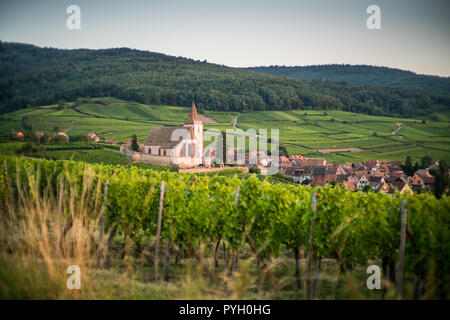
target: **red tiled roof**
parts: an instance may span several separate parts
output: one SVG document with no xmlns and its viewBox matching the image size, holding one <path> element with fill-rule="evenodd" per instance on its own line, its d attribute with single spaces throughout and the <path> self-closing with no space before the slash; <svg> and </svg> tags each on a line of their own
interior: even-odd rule
<svg viewBox="0 0 450 320">
<path fill-rule="evenodd" d="M 285 156 L 280 156 L 280 161 L 281 163 L 288 162 L 289 162 L 289 159 Z"/>
<path fill-rule="evenodd" d="M 305 158 L 301 155 L 292 155 L 288 158 L 291 160 L 304 160 Z"/>
<path fill-rule="evenodd" d="M 355 190 L 356 188 L 355 184 L 351 181 L 344 181 L 343 184 L 344 185 L 350 190 Z"/>
<path fill-rule="evenodd" d="M 296 161 L 299 162 L 300 166 L 305 167 L 310 167 L 308 166 L 315 167 L 325 166 L 327 163 L 326 159 L 322 158 L 305 158 L 304 160 Z"/>
</svg>

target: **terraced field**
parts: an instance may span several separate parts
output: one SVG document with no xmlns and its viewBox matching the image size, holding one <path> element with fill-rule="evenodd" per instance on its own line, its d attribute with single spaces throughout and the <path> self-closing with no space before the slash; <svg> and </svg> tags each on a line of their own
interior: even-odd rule
<svg viewBox="0 0 450 320">
<path fill-rule="evenodd" d="M 363 161 L 368 159 L 391 160 L 404 160 L 408 154 L 416 161 L 428 153 L 435 159 L 450 159 L 450 119 L 446 111 L 436 115 L 440 122 L 427 120 L 423 123 L 421 119 L 406 119 L 374 116 L 338 111 L 328 111 L 324 112 L 314 111 L 295 110 L 282 112 L 254 112 L 242 115 L 238 118 L 237 127 L 244 129 L 253 128 L 280 128 L 280 142 L 285 145 L 290 154 L 301 154 L 307 157 L 323 157 L 330 161 L 342 162 L 353 161 Z M 322 152 L 318 149 L 347 149 L 352 148 L 353 150 L 330 152 L 326 150 Z M 361 149 L 359 152 L 353 148 Z"/>
<path fill-rule="evenodd" d="M 330 161 L 342 162 L 353 161 L 362 161 L 374 158 L 382 160 L 404 160 L 408 154 L 416 161 L 428 153 L 435 159 L 443 159 L 450 160 L 450 112 L 436 105 L 436 113 L 431 116 L 424 116 L 419 119 L 408 119 L 374 116 L 338 111 L 328 111 L 324 112 L 308 110 L 271 111 L 244 113 L 239 115 L 236 126 L 241 129 L 279 129 L 281 143 L 285 146 L 290 154 L 301 154 L 308 157 L 323 157 Z M 187 119 L 190 108 L 167 106 L 150 106 L 113 98 L 94 98 L 89 102 L 77 106 L 73 103 L 68 103 L 66 109 L 60 111 L 56 105 L 24 109 L 0 116 L 0 132 L 6 133 L 23 128 L 24 122 L 32 126 L 35 131 L 53 132 L 55 127 L 71 136 L 95 132 L 103 138 L 108 138 L 124 142 L 135 133 L 141 141 L 145 140 L 152 126 L 180 125 Z M 205 128 L 225 129 L 232 128 L 233 121 L 237 114 L 229 112 L 217 112 L 207 111 L 203 115 L 212 118 L 216 123 L 205 124 Z M 348 149 L 352 150 L 331 152 L 323 149 Z M 427 119 L 424 124 L 421 119 Z"/>
</svg>

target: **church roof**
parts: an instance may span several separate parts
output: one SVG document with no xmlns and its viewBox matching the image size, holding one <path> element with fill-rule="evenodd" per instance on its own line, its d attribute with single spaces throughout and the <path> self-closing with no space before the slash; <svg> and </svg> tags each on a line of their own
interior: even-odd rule
<svg viewBox="0 0 450 320">
<path fill-rule="evenodd" d="M 188 118 L 185 123 L 185 125 L 188 124 L 194 124 L 194 122 L 197 122 L 201 121 L 198 116 L 195 104 L 196 103 L 192 102 L 191 110 Z"/>
<path fill-rule="evenodd" d="M 192 128 L 176 126 L 157 127 L 152 127 L 147 139 L 144 145 L 147 146 L 159 146 L 163 149 L 173 149 L 180 141 L 171 141 L 172 134 L 176 129 L 180 129 L 189 130 L 192 138 L 194 134 Z"/>
</svg>

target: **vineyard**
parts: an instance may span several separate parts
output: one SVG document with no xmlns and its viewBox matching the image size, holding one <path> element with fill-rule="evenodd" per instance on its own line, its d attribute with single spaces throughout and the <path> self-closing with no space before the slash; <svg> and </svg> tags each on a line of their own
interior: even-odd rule
<svg viewBox="0 0 450 320">
<path fill-rule="evenodd" d="M 294 257 L 292 266 L 286 271 L 295 274 L 295 287 L 306 298 L 318 298 L 317 287 L 320 276 L 330 259 L 338 266 L 340 274 L 344 275 L 373 264 L 379 264 L 383 271 L 383 278 L 396 293 L 390 297 L 401 296 L 403 283 L 412 283 L 413 292 L 409 298 L 449 298 L 450 252 L 450 198 L 436 199 L 432 194 L 394 195 L 375 193 L 351 192 L 340 186 L 314 188 L 285 184 L 275 184 L 260 180 L 255 176 L 242 180 L 235 176 L 203 176 L 145 169 L 67 161 L 53 161 L 1 156 L 0 161 L 2 232 L 11 232 L 12 217 L 18 221 L 39 219 L 39 215 L 47 214 L 44 225 L 57 221 L 55 236 L 39 231 L 52 245 L 47 255 L 65 252 L 66 257 L 72 257 L 74 250 L 64 249 L 63 243 L 70 242 L 69 234 L 79 220 L 89 237 L 90 251 L 96 258 L 95 266 L 108 269 L 115 252 L 113 248 L 114 239 L 128 239 L 143 256 L 153 281 L 170 280 L 170 270 L 177 267 L 181 260 L 192 258 L 208 281 L 225 281 L 239 272 L 239 263 L 252 258 L 257 264 L 256 273 L 267 290 L 281 290 L 283 281 L 274 270 L 272 262 L 288 255 Z M 8 252 L 14 252 L 15 242 L 2 238 L 0 261 L 5 269 Z M 46 208 L 54 208 L 54 216 L 44 213 Z M 25 212 L 33 212 L 33 218 L 25 217 Z M 4 280 L 4 274 L 0 269 L 0 282 Z M 42 250 L 40 245 L 30 250 Z M 0 295 L 6 295 L 4 289 L 0 289 Z M 358 285 L 366 290 L 365 282 Z M 401 238 L 405 245 L 400 249 Z"/>
<path fill-rule="evenodd" d="M 415 118 L 399 118 L 368 115 L 336 110 L 321 111 L 317 110 L 288 110 L 241 112 L 236 122 L 236 127 L 244 130 L 253 129 L 280 129 L 280 144 L 285 146 L 289 154 L 298 154 L 312 158 L 325 158 L 329 161 L 341 163 L 348 162 L 361 162 L 371 159 L 404 161 L 408 155 L 415 161 L 419 161 L 425 155 L 429 155 L 435 159 L 443 159 L 450 162 L 449 135 L 449 124 L 450 114 L 445 106 L 437 105 L 426 111 L 426 116 Z M 153 126 L 181 125 L 189 114 L 189 108 L 157 105 L 148 105 L 112 98 L 92 98 L 90 103 L 67 103 L 67 109 L 59 110 L 58 105 L 38 106 L 22 109 L 0 116 L 0 133 L 8 134 L 12 131 L 23 129 L 25 123 L 37 131 L 47 132 L 56 125 L 72 138 L 94 132 L 103 138 L 125 142 L 135 134 L 140 142 L 144 142 Z M 216 123 L 204 122 L 205 128 L 221 130 L 232 129 L 237 113 L 230 111 L 209 111 L 202 109 L 200 114 L 211 118 Z M 85 144 L 71 143 L 73 150 L 84 150 Z M 322 153 L 321 149 L 332 149 L 334 152 Z M 357 148 L 352 152 L 346 152 L 346 148 Z M 397 127 L 397 123 L 401 123 L 400 129 L 393 134 Z M 115 147 L 105 144 L 104 148 Z"/>
<path fill-rule="evenodd" d="M 70 151 L 77 150 L 87 150 L 102 149 L 104 148 L 114 150 L 120 150 L 120 146 L 119 145 L 104 143 L 98 143 L 76 142 L 72 142 L 70 143 L 63 144 L 57 145 L 49 145 L 45 146 L 45 150 L 48 151 L 65 151 L 72 150 Z"/>
</svg>

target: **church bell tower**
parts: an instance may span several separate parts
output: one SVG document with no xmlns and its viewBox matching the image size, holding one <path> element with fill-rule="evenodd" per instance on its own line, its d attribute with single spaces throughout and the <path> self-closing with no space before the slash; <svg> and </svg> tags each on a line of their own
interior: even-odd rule
<svg viewBox="0 0 450 320">
<path fill-rule="evenodd" d="M 196 164 L 201 164 L 203 156 L 203 123 L 198 116 L 195 104 L 196 103 L 192 102 L 191 110 L 188 118 L 184 124 L 184 127 L 191 127 L 193 130 L 193 137 L 191 137 L 195 142 L 195 150 L 194 155 Z"/>
</svg>

